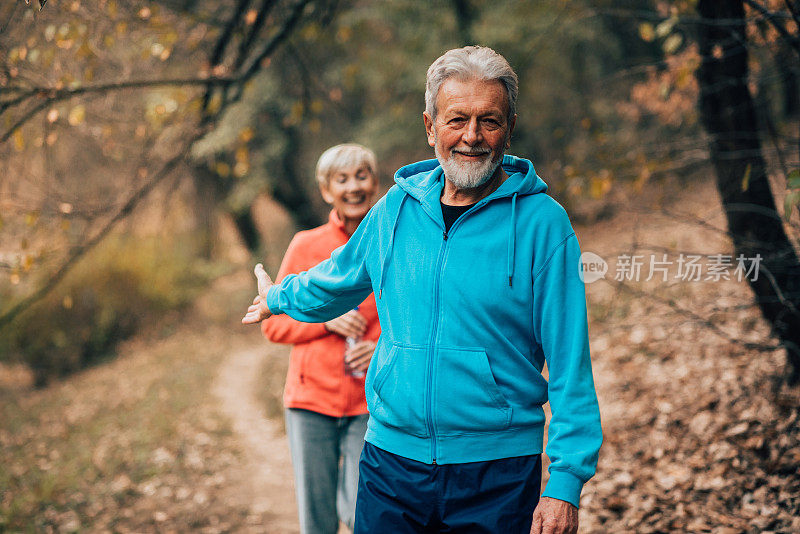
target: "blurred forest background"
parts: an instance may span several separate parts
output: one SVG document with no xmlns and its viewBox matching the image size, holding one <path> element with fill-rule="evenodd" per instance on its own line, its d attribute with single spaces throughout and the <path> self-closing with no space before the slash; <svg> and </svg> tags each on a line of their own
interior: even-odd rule
<svg viewBox="0 0 800 534">
<path fill-rule="evenodd" d="M 520 76 L 519 115 L 510 153 L 531 159 L 575 223 L 584 248 L 610 258 L 626 252 L 763 255 L 766 268 L 759 283 L 645 284 L 608 277 L 589 288 L 592 338 L 607 437 L 599 474 L 586 490 L 586 532 L 787 532 L 800 530 L 800 459 L 797 382 L 800 370 L 800 290 L 797 253 L 800 191 L 800 4 L 791 0 L 544 0 L 540 1 L 174 0 L 123 2 L 115 0 L 4 0 L 0 6 L 0 447 L 0 531 L 195 528 L 210 531 L 262 530 L 281 518 L 230 497 L 241 447 L 211 399 L 193 397 L 212 386 L 225 353 L 254 346 L 257 335 L 240 333 L 237 319 L 251 299 L 250 265 L 263 260 L 273 274 L 294 231 L 323 223 L 327 212 L 312 173 L 319 154 L 333 144 L 355 140 L 376 150 L 384 190 L 398 166 L 432 156 L 421 121 L 426 67 L 446 49 L 476 43 L 492 47 L 506 57 Z M 283 366 L 269 359 L 259 373 L 267 416 L 279 419 Z"/>
</svg>

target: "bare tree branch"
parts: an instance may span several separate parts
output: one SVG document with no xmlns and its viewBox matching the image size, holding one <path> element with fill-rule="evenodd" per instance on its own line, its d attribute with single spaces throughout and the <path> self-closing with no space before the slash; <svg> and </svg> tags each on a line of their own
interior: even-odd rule
<svg viewBox="0 0 800 534">
<path fill-rule="evenodd" d="M 762 5 L 754 0 L 744 0 L 744 3 L 760 13 L 789 43 L 800 55 L 800 39 L 789 33 L 786 28 L 775 13 L 771 12 Z"/>
<path fill-rule="evenodd" d="M 625 291 L 636 296 L 654 300 L 670 308 L 677 313 L 689 317 L 693 321 L 704 326 L 712 332 L 730 343 L 742 346 L 747 349 L 763 351 L 775 351 L 784 348 L 782 344 L 774 345 L 769 345 L 762 343 L 755 343 L 736 338 L 727 333 L 712 321 L 688 309 L 681 306 L 674 300 L 670 298 L 661 297 L 653 293 L 637 289 L 625 283 L 614 280 L 610 280 L 603 278 L 605 282 L 612 286 Z"/>
<path fill-rule="evenodd" d="M 299 0 L 294 6 L 289 17 L 284 25 L 281 29 L 262 49 L 256 56 L 249 67 L 242 73 L 241 79 L 241 83 L 246 82 L 254 76 L 258 71 L 262 62 L 273 53 L 276 48 L 284 41 L 288 38 L 291 32 L 299 22 L 303 11 L 310 2 L 310 0 Z"/>
<path fill-rule="evenodd" d="M 0 330 L 7 326 L 22 312 L 46 296 L 64 277 L 81 258 L 103 240 L 115 226 L 133 212 L 137 205 L 185 159 L 189 152 L 193 143 L 201 137 L 201 132 L 195 133 L 179 152 L 171 158 L 153 175 L 152 179 L 132 193 L 130 197 L 102 228 L 99 232 L 82 244 L 73 249 L 66 260 L 62 263 L 45 284 L 28 296 L 20 301 L 0 316 Z"/>
<path fill-rule="evenodd" d="M 240 78 L 222 77 L 210 78 L 182 78 L 155 80 L 138 80 L 107 83 L 71 88 L 58 89 L 43 87 L 36 87 L 26 94 L 0 106 L 0 113 L 4 112 L 13 104 L 21 104 L 24 100 L 36 97 L 43 97 L 44 99 L 21 117 L 18 121 L 11 125 L 0 137 L 0 143 L 6 142 L 15 132 L 39 112 L 51 104 L 84 94 L 102 93 L 131 88 L 146 88 L 181 85 L 215 85 L 227 86 L 240 80 Z"/>
<path fill-rule="evenodd" d="M 224 58 L 224 53 L 233 36 L 233 32 L 238 25 L 251 0 L 238 0 L 237 5 L 223 32 L 217 42 L 210 58 L 210 63 L 212 70 L 222 63 Z M 201 108 L 204 122 L 210 119 L 206 117 L 214 87 L 209 85 L 203 97 Z"/>
<path fill-rule="evenodd" d="M 13 7 L 11 8 L 11 12 L 0 30 L 0 34 L 4 33 L 8 27 L 8 26 L 16 13 L 17 9 L 19 6 L 19 2 L 15 2 Z"/>
</svg>

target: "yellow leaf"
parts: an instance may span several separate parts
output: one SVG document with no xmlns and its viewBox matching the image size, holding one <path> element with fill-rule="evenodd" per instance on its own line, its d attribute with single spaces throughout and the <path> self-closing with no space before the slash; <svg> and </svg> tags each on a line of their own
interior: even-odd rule
<svg viewBox="0 0 800 534">
<path fill-rule="evenodd" d="M 336 36 L 337 40 L 341 43 L 345 43 L 349 41 L 352 36 L 353 32 L 351 27 L 347 26 L 342 26 L 337 32 Z"/>
<path fill-rule="evenodd" d="M 20 129 L 17 129 L 13 135 L 13 140 L 15 149 L 19 152 L 22 152 L 25 148 L 25 140 L 23 135 Z"/>
<path fill-rule="evenodd" d="M 249 170 L 249 164 L 246 162 L 240 161 L 235 164 L 233 171 L 234 174 L 237 178 L 241 178 L 245 176 Z"/>
<path fill-rule="evenodd" d="M 655 30 L 652 24 L 648 23 L 643 23 L 639 25 L 639 34 L 641 38 L 645 41 L 650 42 L 655 38 Z"/>
<path fill-rule="evenodd" d="M 68 116 L 68 123 L 73 126 L 76 126 L 84 122 L 86 113 L 85 106 L 80 104 L 71 109 Z"/>
<path fill-rule="evenodd" d="M 62 306 L 66 309 L 71 309 L 73 306 L 73 300 L 71 296 L 69 295 L 65 295 L 62 301 Z"/>
<path fill-rule="evenodd" d="M 254 133 L 253 129 L 251 127 L 247 127 L 240 131 L 239 136 L 240 141 L 246 143 L 253 139 Z"/>
<path fill-rule="evenodd" d="M 290 114 L 291 119 L 295 122 L 297 122 L 302 119 L 304 108 L 302 101 L 295 101 L 292 105 L 291 109 Z"/>
<path fill-rule="evenodd" d="M 217 162 L 215 169 L 218 175 L 224 178 L 228 177 L 230 174 L 230 167 L 227 163 L 223 162 Z"/>
<path fill-rule="evenodd" d="M 683 42 L 683 39 L 681 35 L 676 33 L 671 35 L 665 40 L 663 45 L 663 49 L 665 53 L 670 54 L 676 52 Z"/>
<path fill-rule="evenodd" d="M 749 189 L 750 180 L 752 169 L 752 165 L 748 162 L 741 184 L 741 188 L 743 192 Z"/>
<path fill-rule="evenodd" d="M 209 102 L 208 107 L 208 111 L 212 114 L 217 113 L 221 109 L 222 103 L 222 99 L 221 94 L 217 93 L 212 96 Z"/>
</svg>

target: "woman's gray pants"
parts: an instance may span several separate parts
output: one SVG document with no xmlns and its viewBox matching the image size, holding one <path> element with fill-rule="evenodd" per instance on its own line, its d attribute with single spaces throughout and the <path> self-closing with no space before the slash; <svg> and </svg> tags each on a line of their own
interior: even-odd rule
<svg viewBox="0 0 800 534">
<path fill-rule="evenodd" d="M 295 482 L 301 532 L 305 534 L 337 534 L 339 519 L 352 530 L 354 521 L 355 505 L 358 483 L 358 464 L 363 447 L 368 414 L 346 417 L 332 417 L 307 410 L 290 408 L 285 410 L 286 429 L 295 477 Z"/>
</svg>

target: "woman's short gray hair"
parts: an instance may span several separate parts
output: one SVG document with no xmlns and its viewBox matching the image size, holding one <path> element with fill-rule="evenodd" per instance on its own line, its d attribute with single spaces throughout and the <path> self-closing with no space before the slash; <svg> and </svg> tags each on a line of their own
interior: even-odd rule
<svg viewBox="0 0 800 534">
<path fill-rule="evenodd" d="M 316 170 L 316 177 L 320 185 L 327 185 L 330 179 L 335 173 L 339 171 L 356 167 L 366 167 L 377 181 L 377 162 L 376 157 L 373 151 L 359 144 L 353 143 L 347 143 L 334 146 L 326 150 L 320 157 L 317 163 Z"/>
<path fill-rule="evenodd" d="M 427 72 L 425 99 L 427 113 L 434 119 L 437 113 L 436 102 L 441 85 L 449 78 L 454 76 L 464 80 L 472 79 L 489 80 L 496 80 L 502 83 L 506 90 L 508 105 L 508 119 L 513 118 L 516 113 L 516 102 L 518 94 L 518 77 L 505 58 L 490 48 L 479 46 L 468 46 L 461 48 L 449 50 L 432 63 Z"/>
</svg>

